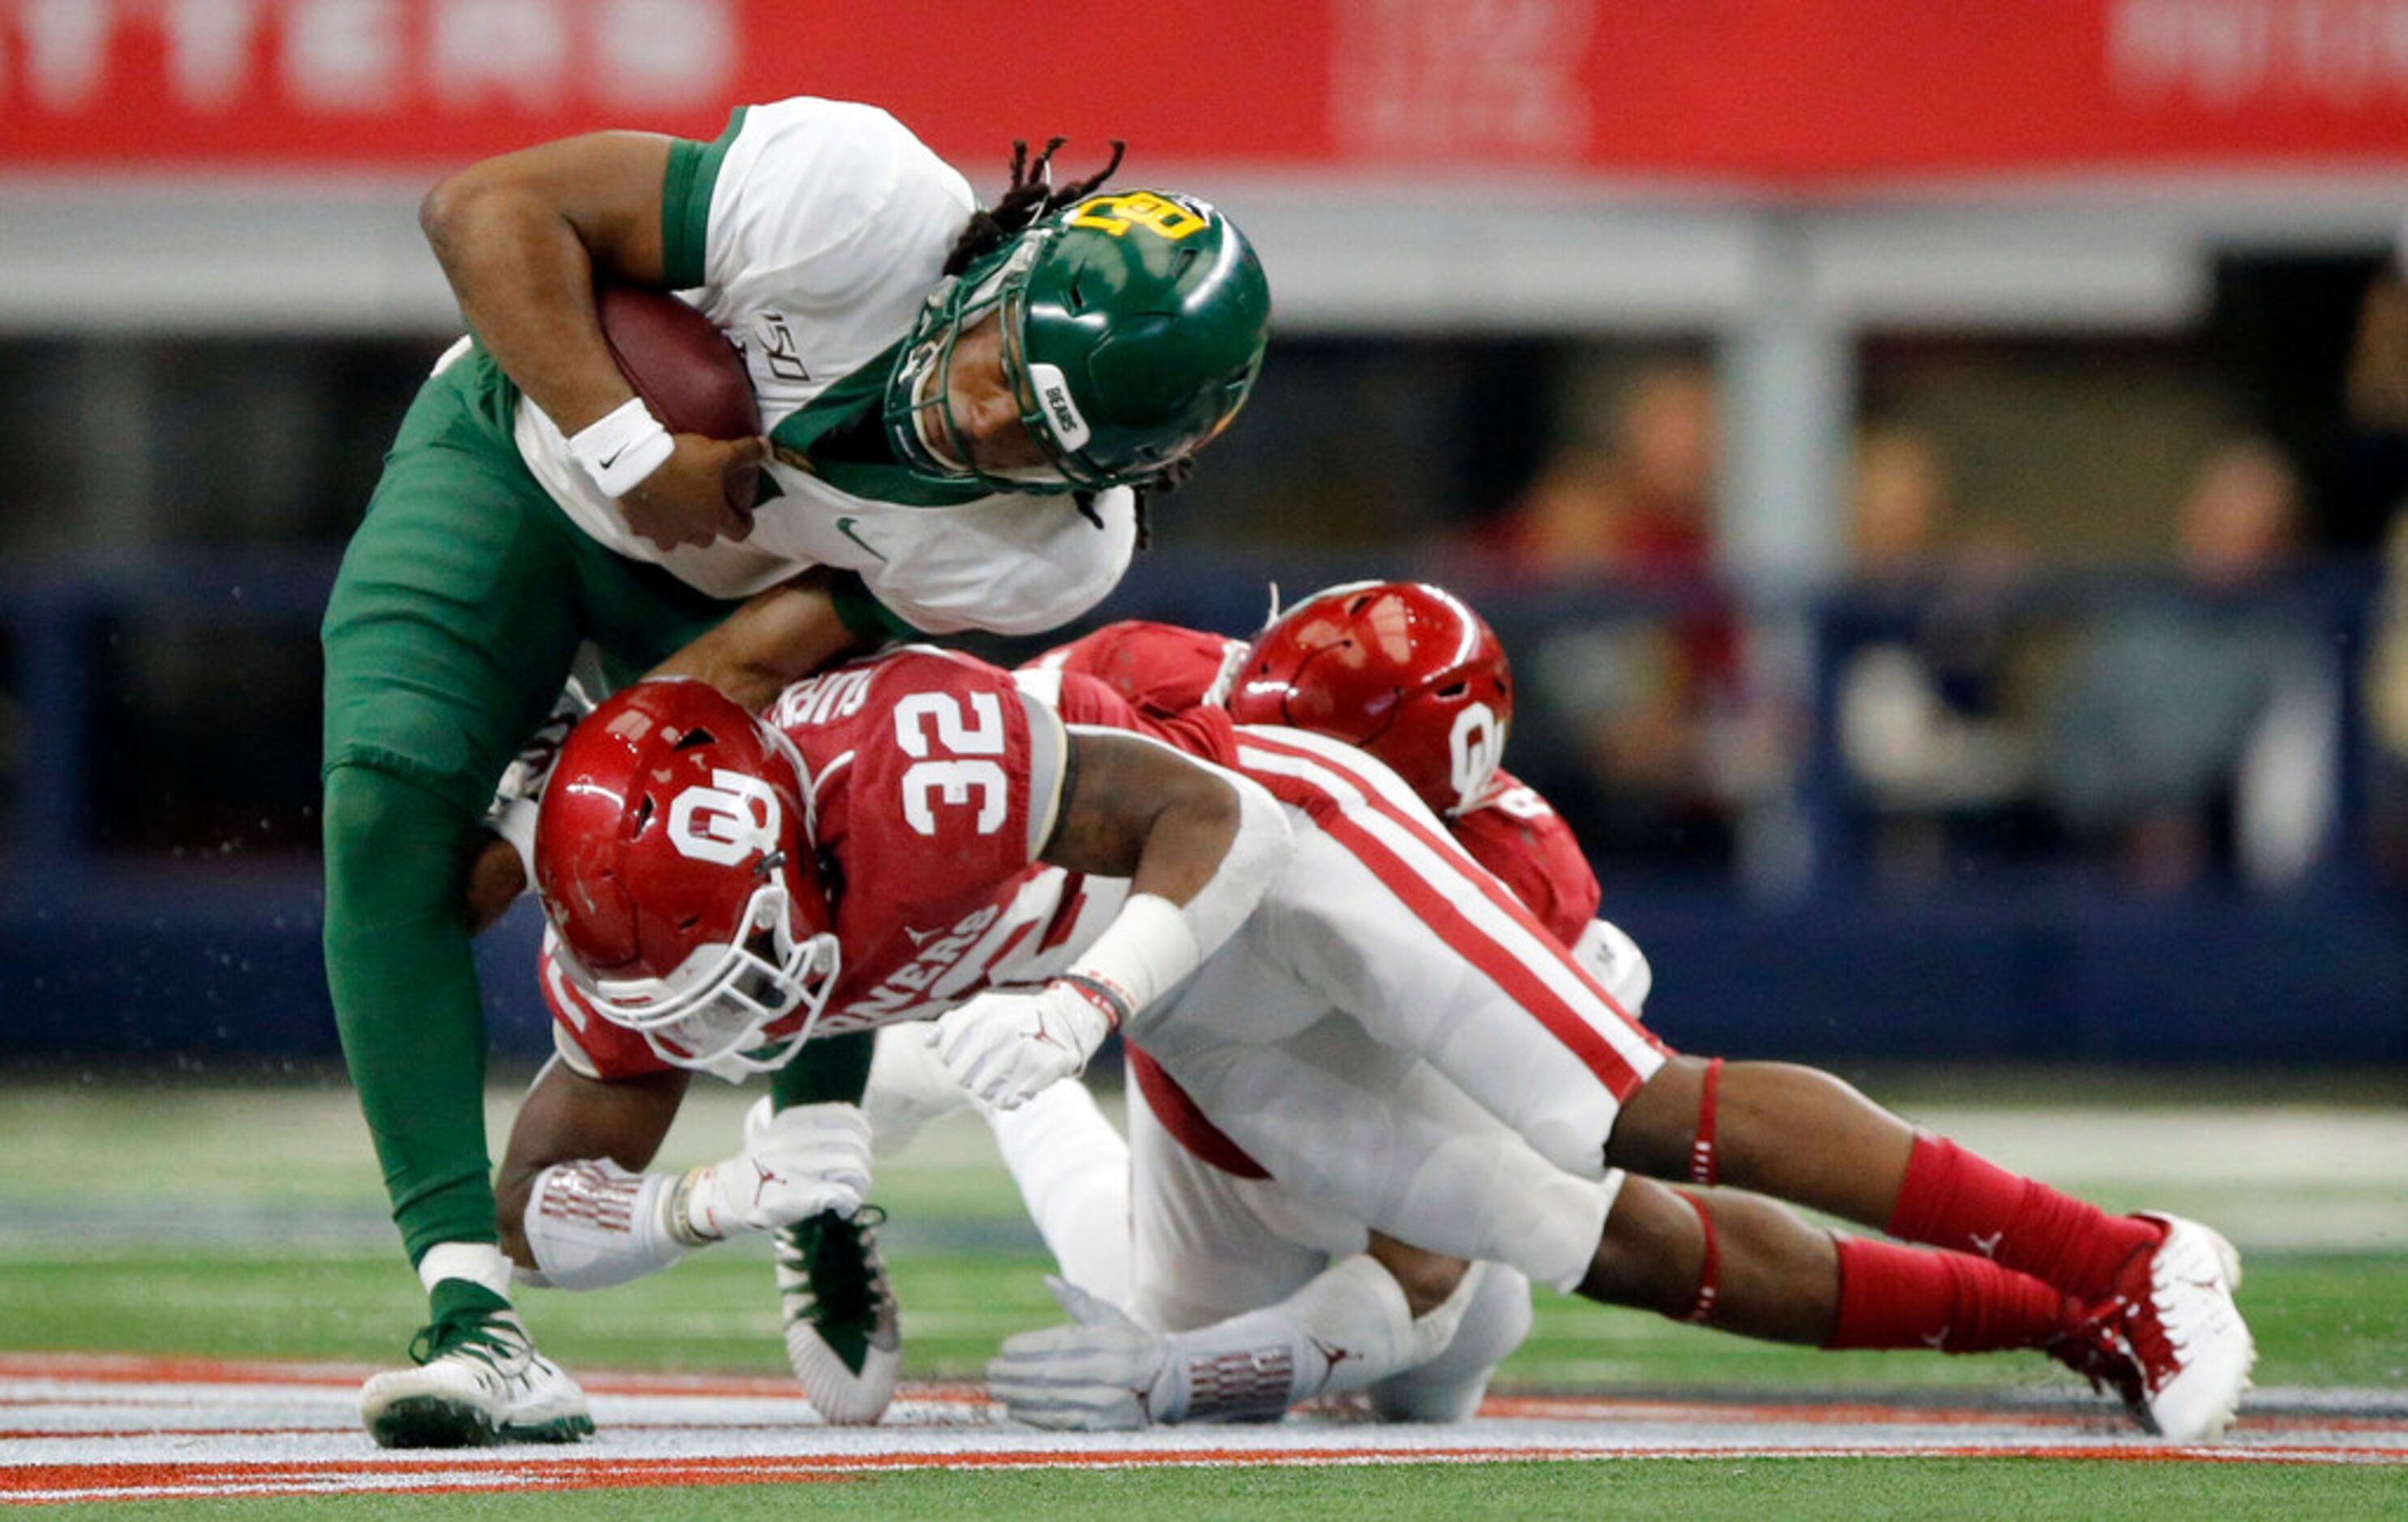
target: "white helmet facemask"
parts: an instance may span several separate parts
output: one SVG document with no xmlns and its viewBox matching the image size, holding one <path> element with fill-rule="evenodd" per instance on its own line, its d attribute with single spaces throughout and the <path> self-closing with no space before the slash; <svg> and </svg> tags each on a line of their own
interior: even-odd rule
<svg viewBox="0 0 2408 1522">
<path fill-rule="evenodd" d="M 751 1072 L 773 1072 L 812 1034 L 838 979 L 841 955 L 835 936 L 824 931 L 797 940 L 793 934 L 789 892 L 775 867 L 749 900 L 739 932 L 731 942 L 697 947 L 678 968 L 660 977 L 599 978 L 582 966 L 565 943 L 554 940 L 555 955 L 570 980 L 602 1016 L 642 1036 L 654 1055 L 675 1067 L 700 1070 L 726 1066 Z M 800 1010 L 804 1016 L 795 1031 L 769 1041 L 767 1028 Z"/>
</svg>

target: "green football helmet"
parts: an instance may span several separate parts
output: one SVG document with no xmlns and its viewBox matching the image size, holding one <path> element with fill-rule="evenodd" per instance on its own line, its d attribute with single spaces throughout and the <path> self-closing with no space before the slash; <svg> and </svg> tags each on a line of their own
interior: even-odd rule
<svg viewBox="0 0 2408 1522">
<path fill-rule="evenodd" d="M 1270 311 L 1268 283 L 1253 247 L 1228 219 L 1203 201 L 1164 192 L 1132 191 L 1092 195 L 1039 221 L 931 294 L 887 381 L 882 414 L 893 448 L 913 475 L 953 485 L 970 480 L 996 491 L 1056 492 L 1147 483 L 1217 434 L 1239 411 L 1261 367 Z M 993 310 L 1001 313 L 1003 373 L 1016 394 L 1020 420 L 1048 464 L 1009 473 L 978 468 L 949 405 L 948 376 L 958 340 Z"/>
</svg>

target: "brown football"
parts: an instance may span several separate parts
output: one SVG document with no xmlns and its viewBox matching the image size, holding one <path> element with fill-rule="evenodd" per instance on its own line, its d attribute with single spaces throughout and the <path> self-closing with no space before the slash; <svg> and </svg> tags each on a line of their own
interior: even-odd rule
<svg viewBox="0 0 2408 1522">
<path fill-rule="evenodd" d="M 741 353 L 730 340 L 695 309 L 663 292 L 626 284 L 604 283 L 595 292 L 601 331 L 621 371 L 657 419 L 673 433 L 690 433 L 724 440 L 758 436 L 763 430 L 759 409 Z M 730 499 L 750 510 L 758 487 L 757 472 L 748 469 L 728 482 Z"/>
</svg>

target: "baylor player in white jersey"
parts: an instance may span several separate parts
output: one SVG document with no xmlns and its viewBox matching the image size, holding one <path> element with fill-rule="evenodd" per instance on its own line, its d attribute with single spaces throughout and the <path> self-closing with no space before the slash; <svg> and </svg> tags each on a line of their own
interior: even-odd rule
<svg viewBox="0 0 2408 1522">
<path fill-rule="evenodd" d="M 740 348 L 775 448 L 766 465 L 776 492 L 755 509 L 747 538 L 661 550 L 636 532 L 580 463 L 561 429 L 532 401 L 521 401 L 514 434 L 530 469 L 578 526 L 622 554 L 663 564 L 682 582 L 719 597 L 747 596 L 817 564 L 856 572 L 882 605 L 925 634 L 978 627 L 1017 633 L 1050 629 L 1098 601 L 1118 582 L 1135 547 L 1135 493 L 1125 486 L 1097 491 L 1090 500 L 978 491 L 960 483 L 910 482 L 908 495 L 848 461 L 811 462 L 794 442 L 822 437 L 825 413 L 872 382 L 882 392 L 887 369 L 875 365 L 910 328 L 940 279 L 947 251 L 977 204 L 966 180 L 885 112 L 867 106 L 806 98 L 738 110 L 726 135 L 704 151 L 664 216 L 702 234 L 670 243 L 668 277 Z"/>
<path fill-rule="evenodd" d="M 1122 575 L 1137 536 L 1136 491 L 1171 484 L 1240 406 L 1259 367 L 1268 320 L 1268 287 L 1243 236 L 1210 205 L 1166 192 L 1101 193 L 1105 172 L 1055 191 L 1040 154 L 1015 154 L 1010 185 L 990 208 L 903 127 L 869 107 L 798 99 L 739 110 L 714 142 L 601 131 L 469 165 L 429 193 L 420 219 L 476 339 L 449 354 L 411 406 L 337 578 L 325 620 L 325 958 L 337 1022 L 408 1254 L 432 1302 L 411 1368 L 375 1377 L 363 1391 L 363 1417 L 380 1443 L 414 1446 L 578 1436 L 592 1426 L 575 1382 L 535 1352 L 514 1313 L 497 1235 L 481 1106 L 486 1044 L 469 937 L 518 887 L 518 860 L 482 829 L 496 781 L 543 723 L 583 646 L 613 682 L 659 667 L 704 677 L 752 706 L 851 645 L 905 631 L 1041 631 L 1083 612 Z M 869 1060 L 866 1040 L 781 1070 L 778 1120 L 743 1155 L 834 1180 L 747 1226 L 780 1233 L 780 1286 L 796 1356 L 833 1359 L 852 1393 L 835 1419 L 875 1419 L 893 1383 L 893 1308 L 858 1221 L 852 1110 Z M 667 432 L 619 373 L 595 317 L 597 280 L 681 292 L 741 345 L 771 438 L 731 441 Z M 756 467 L 767 472 L 757 505 L 728 489 Z"/>
</svg>

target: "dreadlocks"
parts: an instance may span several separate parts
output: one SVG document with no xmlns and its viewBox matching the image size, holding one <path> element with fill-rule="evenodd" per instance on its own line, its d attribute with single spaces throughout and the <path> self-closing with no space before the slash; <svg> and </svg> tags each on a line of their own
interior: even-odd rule
<svg viewBox="0 0 2408 1522">
<path fill-rule="evenodd" d="M 941 271 L 948 276 L 961 275 L 972 263 L 1001 246 L 1040 218 L 1066 208 L 1090 195 L 1119 168 L 1125 150 L 1124 140 L 1112 139 L 1111 158 L 1099 172 L 1055 192 L 1049 172 L 1053 156 L 1068 140 L 1057 136 L 1049 139 L 1032 163 L 1025 140 L 1015 140 L 1009 186 L 994 206 L 975 212 L 951 251 Z"/>
<path fill-rule="evenodd" d="M 1196 468 L 1196 457 L 1190 453 L 1170 461 L 1155 474 L 1135 487 L 1134 504 L 1136 525 L 1135 549 L 1141 551 L 1149 548 L 1151 540 L 1149 510 L 1152 497 L 1175 492 L 1192 477 Z M 1104 526 L 1100 512 L 1096 507 L 1092 492 L 1074 493 L 1074 500 L 1079 510 L 1092 524 L 1099 529 Z"/>
<path fill-rule="evenodd" d="M 1125 151 L 1125 141 L 1112 138 L 1111 157 L 1099 172 L 1056 191 L 1051 185 L 1050 161 L 1068 139 L 1054 136 L 1031 161 L 1025 140 L 1015 140 L 1009 186 L 993 207 L 976 210 L 949 254 L 941 272 L 957 277 L 981 258 L 1004 245 L 1038 220 L 1081 201 L 1097 190 L 1120 166 Z M 1138 487 L 1135 501 L 1138 550 L 1151 542 L 1147 509 L 1149 495 L 1175 491 L 1195 470 L 1193 456 L 1182 456 Z M 1080 513 L 1098 528 L 1104 526 L 1091 491 L 1072 494 Z"/>
</svg>

